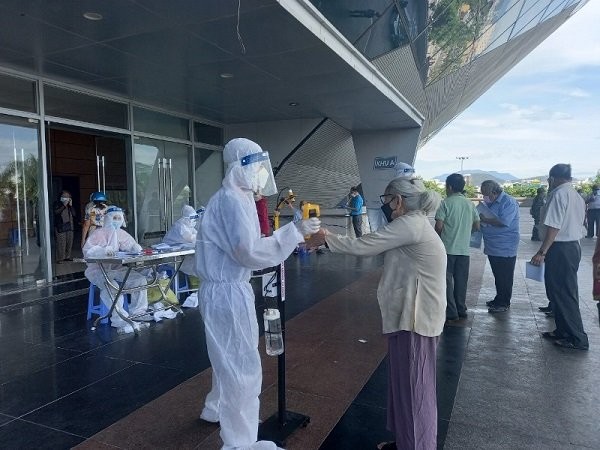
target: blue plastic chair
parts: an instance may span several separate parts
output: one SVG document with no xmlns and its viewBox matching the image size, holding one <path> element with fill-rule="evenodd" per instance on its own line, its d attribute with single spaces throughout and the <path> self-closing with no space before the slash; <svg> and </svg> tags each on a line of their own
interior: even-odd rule
<svg viewBox="0 0 600 450">
<path fill-rule="evenodd" d="M 87 320 L 91 319 L 93 315 L 103 316 L 107 314 L 108 310 L 102 302 L 98 293 L 98 302 L 96 305 L 96 286 L 90 282 L 90 286 L 88 296 L 88 301 Z M 128 312 L 129 294 L 124 294 L 123 308 Z M 108 317 L 101 320 L 100 323 L 104 324 L 108 323 L 109 319 Z"/>
</svg>

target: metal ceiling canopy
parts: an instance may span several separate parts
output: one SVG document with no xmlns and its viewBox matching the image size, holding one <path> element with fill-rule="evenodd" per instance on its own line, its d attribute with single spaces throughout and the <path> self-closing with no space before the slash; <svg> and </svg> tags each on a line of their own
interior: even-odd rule
<svg viewBox="0 0 600 450">
<path fill-rule="evenodd" d="M 0 4 L 0 64 L 34 75 L 116 95 L 176 112 L 200 116 L 225 124 L 290 119 L 327 117 L 350 130 L 386 129 L 421 126 L 423 118 L 386 79 L 307 2 L 295 0 L 175 0 L 167 2 L 163 0 L 83 0 L 79 2 L 2 0 Z"/>
</svg>

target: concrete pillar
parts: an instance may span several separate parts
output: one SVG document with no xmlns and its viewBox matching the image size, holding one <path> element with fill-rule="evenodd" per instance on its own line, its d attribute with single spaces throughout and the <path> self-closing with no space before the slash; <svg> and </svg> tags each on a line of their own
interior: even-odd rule
<svg viewBox="0 0 600 450">
<path fill-rule="evenodd" d="M 394 178 L 395 174 L 394 166 L 401 161 L 414 166 L 416 150 L 421 128 L 409 128 L 404 129 L 361 132 L 352 132 L 358 166 L 360 174 L 366 209 L 371 229 L 374 231 L 385 224 L 385 219 L 380 211 L 381 203 L 379 197 L 384 191 L 390 180 Z"/>
</svg>

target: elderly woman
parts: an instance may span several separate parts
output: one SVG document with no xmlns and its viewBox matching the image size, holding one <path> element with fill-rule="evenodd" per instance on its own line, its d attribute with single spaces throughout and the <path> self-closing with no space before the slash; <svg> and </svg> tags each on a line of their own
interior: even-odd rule
<svg viewBox="0 0 600 450">
<path fill-rule="evenodd" d="M 325 241 L 332 252 L 364 256 L 384 254 L 384 267 L 377 293 L 382 317 L 383 331 L 388 340 L 389 376 L 387 427 L 395 434 L 396 441 L 379 444 L 378 449 L 435 449 L 437 429 L 436 384 L 436 346 L 445 322 L 446 300 L 446 254 L 444 246 L 428 219 L 427 214 L 436 210 L 442 200 L 436 192 L 426 190 L 422 181 L 418 179 L 396 178 L 390 182 L 381 198 L 383 212 L 389 224 L 375 232 L 356 238 L 335 235 L 324 229 L 312 237 L 308 244 L 313 246 Z"/>
</svg>

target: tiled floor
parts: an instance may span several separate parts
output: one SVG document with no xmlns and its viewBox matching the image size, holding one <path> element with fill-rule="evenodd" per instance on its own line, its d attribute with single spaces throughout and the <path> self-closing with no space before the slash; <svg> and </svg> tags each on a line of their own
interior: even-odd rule
<svg viewBox="0 0 600 450">
<path fill-rule="evenodd" d="M 85 319 L 86 296 L 60 297 L 85 288 L 85 282 L 0 300 L 0 448 L 99 448 L 180 448 L 217 449 L 220 445 L 217 426 L 201 423 L 197 418 L 203 397 L 210 387 L 210 371 L 203 338 L 203 325 L 197 310 L 187 310 L 185 316 L 153 325 L 138 336 L 120 336 L 105 326 L 92 333 Z M 458 449 L 501 448 L 600 448 L 600 433 L 597 423 L 600 388 L 597 381 L 600 368 L 600 333 L 596 305 L 591 299 L 591 257 L 595 240 L 584 240 L 580 274 L 581 308 L 590 341 L 589 352 L 562 350 L 541 339 L 539 332 L 552 329 L 552 321 L 536 309 L 546 304 L 543 284 L 524 279 L 524 263 L 539 247 L 526 239 L 530 224 L 523 209 L 524 236 L 517 266 L 513 304 L 509 312 L 490 316 L 484 303 L 493 296 L 493 278 L 481 252 L 473 251 L 468 299 L 470 318 L 444 330 L 438 351 L 439 448 Z M 328 254 L 291 258 L 287 264 L 287 409 L 311 416 L 310 425 L 295 432 L 287 441 L 288 449 L 370 449 L 390 435 L 385 429 L 386 368 L 375 290 L 382 258 L 360 259 Z M 276 359 L 263 357 L 264 372 L 261 417 L 269 417 L 277 408 Z M 26 307 L 17 304 L 36 298 L 38 302 Z"/>
</svg>

